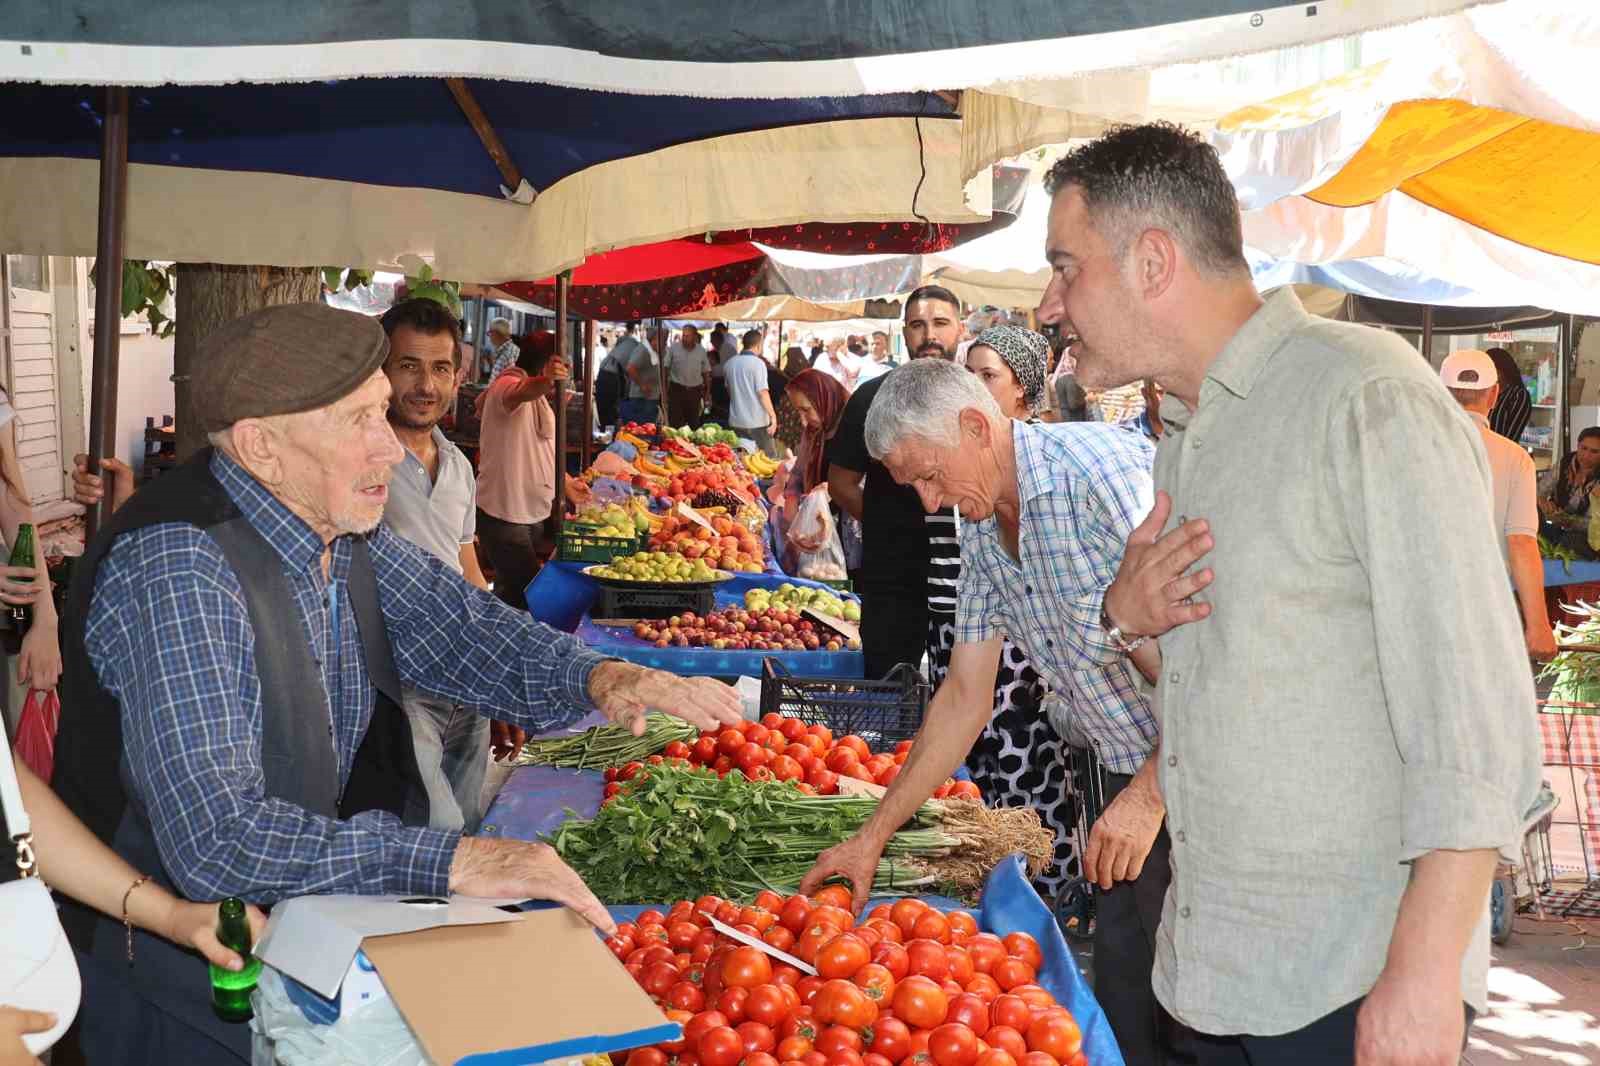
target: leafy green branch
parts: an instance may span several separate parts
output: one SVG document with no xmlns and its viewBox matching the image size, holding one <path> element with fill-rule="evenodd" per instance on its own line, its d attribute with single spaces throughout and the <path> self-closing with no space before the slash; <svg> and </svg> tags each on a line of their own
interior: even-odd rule
<svg viewBox="0 0 1600 1066">
<path fill-rule="evenodd" d="M 156 337 L 167 338 L 174 336 L 176 323 L 168 312 L 176 286 L 176 263 L 138 260 L 124 260 L 121 295 L 121 312 L 124 317 L 144 316 Z M 332 291 L 350 291 L 372 282 L 374 271 L 351 268 L 324 267 L 319 270 L 323 285 Z"/>
</svg>

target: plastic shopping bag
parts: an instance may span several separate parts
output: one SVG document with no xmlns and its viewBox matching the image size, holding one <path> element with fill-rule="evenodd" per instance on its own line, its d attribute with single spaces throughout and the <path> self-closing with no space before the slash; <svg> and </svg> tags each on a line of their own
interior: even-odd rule
<svg viewBox="0 0 1600 1066">
<path fill-rule="evenodd" d="M 797 550 L 797 576 L 816 580 L 842 580 L 846 579 L 845 558 L 837 527 L 830 510 L 830 498 L 825 485 L 820 485 L 802 499 L 791 522 L 789 536 Z"/>
<path fill-rule="evenodd" d="M 43 782 L 50 782 L 53 772 L 53 750 L 60 719 L 60 705 L 57 693 L 54 689 L 46 691 L 34 689 L 29 691 L 19 720 L 14 752 Z"/>
</svg>

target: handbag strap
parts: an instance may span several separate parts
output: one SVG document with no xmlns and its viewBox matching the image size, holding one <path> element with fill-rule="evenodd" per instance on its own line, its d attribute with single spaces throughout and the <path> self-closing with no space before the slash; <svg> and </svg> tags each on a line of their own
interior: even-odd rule
<svg viewBox="0 0 1600 1066">
<path fill-rule="evenodd" d="M 35 876 L 35 861 L 32 846 L 31 823 L 23 802 L 13 760 L 11 745 L 4 726 L 4 716 L 0 714 L 0 807 L 4 812 L 7 829 L 16 848 L 16 861 L 20 876 L 24 878 Z"/>
</svg>

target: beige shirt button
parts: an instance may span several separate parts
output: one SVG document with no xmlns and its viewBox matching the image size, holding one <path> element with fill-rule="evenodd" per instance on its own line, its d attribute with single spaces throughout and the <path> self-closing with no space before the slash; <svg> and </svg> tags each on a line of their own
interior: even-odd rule
<svg viewBox="0 0 1600 1066">
<path fill-rule="evenodd" d="M 1175 671 L 1169 674 L 1169 682 L 1174 685 L 1181 684 L 1181 674 Z"/>
<path fill-rule="evenodd" d="M 1185 906 L 1180 909 L 1180 916 L 1184 918 L 1189 918 L 1191 914 L 1191 909 L 1187 906 Z"/>
<path fill-rule="evenodd" d="M 1178 763 L 1178 759 L 1176 755 L 1169 755 L 1168 762 L 1169 767 L 1175 767 Z"/>
<path fill-rule="evenodd" d="M 1180 843 L 1186 842 L 1186 832 L 1180 830 L 1175 833 L 1175 839 Z"/>
</svg>

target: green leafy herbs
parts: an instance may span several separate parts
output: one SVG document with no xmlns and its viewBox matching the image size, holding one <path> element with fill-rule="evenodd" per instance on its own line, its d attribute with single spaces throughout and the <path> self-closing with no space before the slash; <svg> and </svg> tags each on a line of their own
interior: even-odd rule
<svg viewBox="0 0 1600 1066">
<path fill-rule="evenodd" d="M 1548 559 L 1556 559 L 1562 561 L 1564 573 L 1571 574 L 1571 564 L 1579 559 L 1578 554 L 1571 548 L 1565 545 L 1553 542 L 1541 534 L 1537 538 L 1538 547 L 1542 557 Z"/>
<path fill-rule="evenodd" d="M 752 782 L 733 772 L 721 778 L 707 769 L 651 766 L 604 806 L 594 819 L 569 821 L 555 832 L 550 842 L 601 899 L 609 903 L 639 903 L 692 897 L 708 892 L 734 899 L 749 899 L 763 888 L 792 894 L 821 852 L 855 834 L 877 806 L 874 797 L 808 797 L 785 782 Z M 970 842 L 943 828 L 941 805 L 925 803 L 905 829 L 890 838 L 874 884 L 885 890 L 903 890 L 940 881 L 920 859 L 947 856 Z"/>
<path fill-rule="evenodd" d="M 599 726 L 569 737 L 528 740 L 515 760 L 517 765 L 537 764 L 582 769 L 595 769 L 622 765 L 630 761 L 642 760 L 674 741 L 692 742 L 699 735 L 695 727 L 667 714 L 653 713 L 647 715 L 647 725 L 643 736 L 636 737 L 627 729 L 613 725 Z"/>
</svg>

